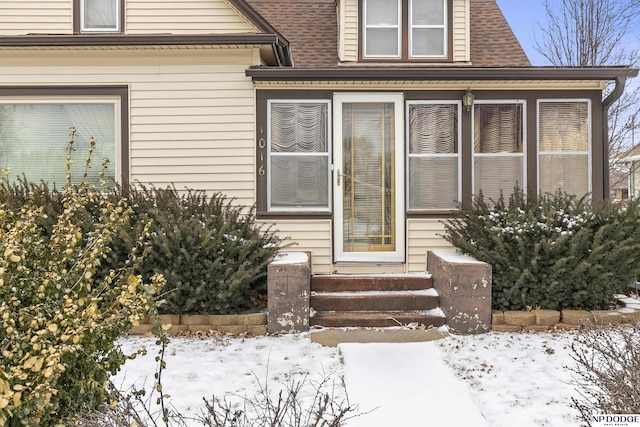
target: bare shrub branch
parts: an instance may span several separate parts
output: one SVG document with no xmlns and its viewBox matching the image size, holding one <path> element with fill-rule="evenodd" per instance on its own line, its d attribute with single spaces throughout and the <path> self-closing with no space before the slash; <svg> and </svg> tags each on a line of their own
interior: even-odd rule
<svg viewBox="0 0 640 427">
<path fill-rule="evenodd" d="M 575 367 L 570 368 L 573 374 L 573 384 L 578 392 L 579 398 L 572 398 L 572 405 L 580 412 L 582 420 L 587 426 L 591 426 L 591 415 L 596 414 L 635 414 L 640 413 L 640 327 L 637 323 L 635 326 L 618 327 L 609 329 L 598 327 L 582 331 L 571 345 L 572 357 L 576 363 Z"/>
</svg>

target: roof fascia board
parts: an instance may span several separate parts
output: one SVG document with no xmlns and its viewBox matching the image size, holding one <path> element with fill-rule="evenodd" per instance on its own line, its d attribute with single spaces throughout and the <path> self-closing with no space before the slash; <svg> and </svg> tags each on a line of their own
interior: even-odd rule
<svg viewBox="0 0 640 427">
<path fill-rule="evenodd" d="M 279 65 L 289 67 L 293 66 L 293 60 L 289 41 L 274 27 L 252 7 L 244 0 L 228 0 L 229 4 L 247 18 L 255 26 L 260 30 L 266 33 L 275 35 L 279 38 L 274 47 Z"/>
<path fill-rule="evenodd" d="M 276 34 L 227 34 L 187 35 L 100 35 L 42 35 L 8 36 L 0 37 L 0 47 L 63 47 L 67 46 L 74 47 L 109 46 L 149 46 L 154 45 L 159 46 L 182 45 L 255 45 L 276 44 L 280 41 Z"/>
<path fill-rule="evenodd" d="M 246 70 L 246 75 L 252 77 L 254 81 L 340 81 L 344 80 L 355 81 L 397 80 L 414 81 L 430 80 L 435 81 L 468 80 L 498 81 L 547 80 L 614 80 L 618 78 L 629 78 L 638 76 L 638 69 L 623 67 L 596 67 L 592 68 L 564 67 L 484 68 L 391 68 L 373 67 L 311 69 L 252 67 Z"/>
<path fill-rule="evenodd" d="M 286 40 L 271 24 L 267 21 L 253 8 L 244 0 L 227 0 L 236 10 L 242 14 L 258 29 L 266 33 L 274 34 L 278 35 L 281 39 Z"/>
</svg>

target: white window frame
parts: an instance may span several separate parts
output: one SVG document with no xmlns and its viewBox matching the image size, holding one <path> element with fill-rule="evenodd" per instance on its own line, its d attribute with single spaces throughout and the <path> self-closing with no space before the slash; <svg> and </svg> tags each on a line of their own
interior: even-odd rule
<svg viewBox="0 0 640 427">
<path fill-rule="evenodd" d="M 267 102 L 267 163 L 268 167 L 267 180 L 267 212 L 331 212 L 332 204 L 332 132 L 332 105 L 330 100 L 326 99 L 269 99 Z M 310 156 L 327 157 L 328 170 L 327 171 L 327 187 L 328 191 L 327 198 L 327 206 L 310 209 L 309 207 L 276 207 L 272 206 L 271 193 L 272 186 L 271 177 L 271 160 L 273 156 L 277 157 L 296 156 Z M 286 104 L 284 103 L 311 104 L 327 104 L 327 114 L 326 118 L 327 122 L 327 152 L 280 153 L 272 153 L 271 129 L 272 123 L 271 119 L 272 107 L 273 104 Z"/>
<path fill-rule="evenodd" d="M 406 128 L 406 151 L 407 155 L 406 174 L 406 191 L 407 211 L 414 212 L 444 211 L 442 209 L 437 208 L 431 209 L 423 209 L 411 208 L 410 203 L 410 158 L 450 158 L 457 157 L 458 172 L 457 175 L 457 199 L 460 206 L 462 203 L 462 112 L 462 105 L 461 101 L 453 100 L 413 100 L 406 102 L 405 114 Z M 413 105 L 457 105 L 457 112 L 458 116 L 457 125 L 457 153 L 446 154 L 442 153 L 424 154 L 412 154 L 410 147 L 410 106 Z M 459 206 L 457 209 L 450 210 L 460 210 Z"/>
<path fill-rule="evenodd" d="M 443 11 L 444 13 L 442 25 L 413 25 L 413 4 L 414 0 L 409 0 L 409 6 L 408 41 L 409 39 L 408 54 L 409 58 L 446 58 L 448 54 L 448 26 L 449 20 L 448 18 L 449 14 L 448 7 L 449 2 L 446 0 L 440 0 L 443 4 Z M 442 29 L 443 33 L 443 55 L 413 55 L 413 29 Z"/>
<path fill-rule="evenodd" d="M 117 33 L 122 31 L 121 26 L 121 20 L 123 11 L 119 9 L 121 9 L 121 0 L 109 0 L 115 2 L 116 12 L 116 22 L 115 27 L 111 28 L 107 27 L 96 28 L 90 27 L 85 26 L 85 0 L 80 0 L 80 26 L 81 32 L 86 33 L 92 32 L 99 33 L 109 33 L 113 32 Z"/>
<path fill-rule="evenodd" d="M 522 105 L 522 120 L 523 144 L 522 153 L 475 153 L 475 111 L 472 106 L 471 137 L 471 153 L 472 157 L 471 166 L 472 188 L 472 194 L 474 197 L 477 195 L 475 179 L 475 161 L 476 157 L 522 157 L 523 167 L 523 173 L 521 189 L 525 196 L 527 193 L 527 147 L 528 143 L 527 138 L 527 104 L 526 100 L 516 99 L 503 99 L 499 100 L 475 100 L 474 105 L 491 104 L 518 104 Z M 503 188 L 503 195 L 508 196 Z"/>
<path fill-rule="evenodd" d="M 99 104 L 114 104 L 114 113 L 115 159 L 109 159 L 110 165 L 113 165 L 114 171 L 114 178 L 117 183 L 121 183 L 122 172 L 122 151 L 121 130 L 122 126 L 121 119 L 121 98 L 118 96 L 104 96 L 100 95 L 90 96 L 48 96 L 43 96 L 14 97 L 10 96 L 0 96 L 0 104 L 88 104 L 92 103 Z M 102 159 L 93 158 L 92 161 L 93 167 L 101 167 Z M 65 183 L 55 183 L 62 186 Z M 99 140 L 96 144 L 100 144 Z"/>
<path fill-rule="evenodd" d="M 537 139 L 536 143 L 537 155 L 537 187 L 539 195 L 541 191 L 540 184 L 540 157 L 543 155 L 582 155 L 587 154 L 588 170 L 588 198 L 592 193 L 593 172 L 592 169 L 592 136 L 593 132 L 592 115 L 592 107 L 591 100 L 587 98 L 546 98 L 537 100 L 536 128 Z M 541 104 L 546 103 L 587 103 L 587 123 L 588 127 L 587 134 L 587 151 L 540 151 L 540 114 Z M 580 197 L 583 195 L 577 195 Z"/>
<path fill-rule="evenodd" d="M 398 9 L 398 20 L 396 25 L 369 25 L 367 21 L 367 16 L 368 0 L 362 0 L 363 8 L 362 16 L 363 22 L 362 28 L 363 48 L 362 56 L 365 58 L 402 58 L 402 41 L 403 25 L 402 6 L 403 0 L 396 0 Z M 397 47 L 398 55 L 367 55 L 367 50 L 368 40 L 367 33 L 369 29 L 390 29 L 392 28 L 396 28 L 398 33 L 397 40 Z"/>
</svg>

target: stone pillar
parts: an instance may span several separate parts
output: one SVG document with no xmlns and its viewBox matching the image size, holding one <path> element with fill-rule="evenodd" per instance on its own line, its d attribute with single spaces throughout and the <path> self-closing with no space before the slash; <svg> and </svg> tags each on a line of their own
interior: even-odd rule
<svg viewBox="0 0 640 427">
<path fill-rule="evenodd" d="M 310 280 L 311 276 L 310 255 L 305 252 L 286 252 L 277 254 L 273 261 L 268 266 L 268 311 L 267 332 L 272 333 L 297 333 L 309 330 L 309 323 L 310 307 L 309 303 L 310 295 Z"/>
<path fill-rule="evenodd" d="M 491 265 L 455 251 L 428 251 L 427 256 L 427 269 L 432 276 L 433 286 L 438 292 L 440 300 L 440 306 L 446 317 L 446 323 L 452 333 L 463 334 L 477 334 L 490 331 L 492 318 L 491 305 L 492 275 Z"/>
</svg>

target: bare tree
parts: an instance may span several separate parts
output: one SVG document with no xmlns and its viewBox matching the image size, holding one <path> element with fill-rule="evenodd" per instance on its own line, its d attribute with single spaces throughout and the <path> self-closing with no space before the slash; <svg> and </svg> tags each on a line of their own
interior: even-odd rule
<svg viewBox="0 0 640 427">
<path fill-rule="evenodd" d="M 640 0 L 544 0 L 546 15 L 546 23 L 541 26 L 541 37 L 535 39 L 536 50 L 555 66 L 581 66 L 585 67 L 626 65 L 636 67 L 640 66 Z M 634 134 L 640 131 L 640 85 L 635 82 L 628 82 L 625 92 L 610 108 L 608 113 L 610 169 L 612 173 L 611 181 L 612 187 L 621 180 L 619 172 L 624 167 L 620 164 L 622 155 L 631 148 Z"/>
</svg>

